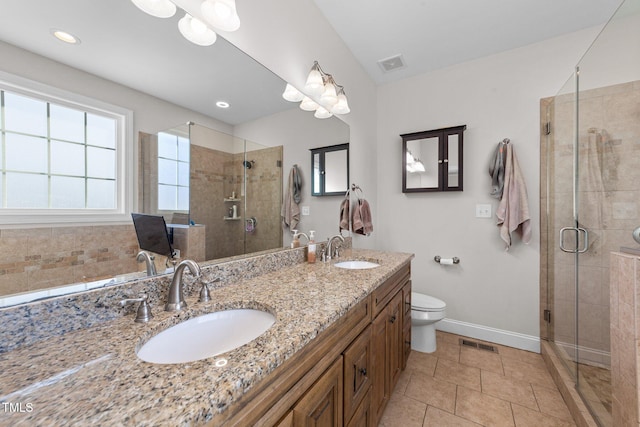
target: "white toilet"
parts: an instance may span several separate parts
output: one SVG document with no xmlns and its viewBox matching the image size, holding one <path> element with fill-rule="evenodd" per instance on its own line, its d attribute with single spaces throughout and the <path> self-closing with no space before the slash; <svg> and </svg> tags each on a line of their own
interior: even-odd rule
<svg viewBox="0 0 640 427">
<path fill-rule="evenodd" d="M 430 353 L 436 351 L 436 334 L 435 323 L 443 319 L 446 314 L 446 303 L 436 298 L 416 292 L 412 292 L 411 297 L 411 348 L 416 351 Z"/>
</svg>

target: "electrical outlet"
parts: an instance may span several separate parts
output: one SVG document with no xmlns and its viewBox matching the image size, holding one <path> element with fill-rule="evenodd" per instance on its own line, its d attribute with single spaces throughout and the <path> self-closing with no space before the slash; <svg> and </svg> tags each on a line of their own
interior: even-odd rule
<svg viewBox="0 0 640 427">
<path fill-rule="evenodd" d="M 491 204 L 477 204 L 476 207 L 476 217 L 479 218 L 491 218 L 491 212 L 492 208 Z"/>
<path fill-rule="evenodd" d="M 180 251 L 179 249 L 175 249 L 174 247 L 174 257 L 176 258 L 180 258 Z"/>
<path fill-rule="evenodd" d="M 310 215 L 310 207 L 308 206 L 302 206 L 301 209 L 301 214 L 304 216 L 306 216 Z"/>
</svg>

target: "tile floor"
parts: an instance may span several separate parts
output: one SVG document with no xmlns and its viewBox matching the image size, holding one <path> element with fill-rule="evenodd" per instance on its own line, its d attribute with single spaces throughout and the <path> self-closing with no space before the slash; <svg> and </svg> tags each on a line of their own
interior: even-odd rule
<svg viewBox="0 0 640 427">
<path fill-rule="evenodd" d="M 487 343 L 497 347 L 498 353 L 460 345 L 460 336 L 437 331 L 437 351 L 430 354 L 412 351 L 408 364 L 399 381 L 380 422 L 380 427 L 421 427 L 476 426 L 499 427 L 504 426 L 527 427 L 554 427 L 575 426 L 569 411 L 545 366 L 541 355 L 495 344 Z"/>
</svg>

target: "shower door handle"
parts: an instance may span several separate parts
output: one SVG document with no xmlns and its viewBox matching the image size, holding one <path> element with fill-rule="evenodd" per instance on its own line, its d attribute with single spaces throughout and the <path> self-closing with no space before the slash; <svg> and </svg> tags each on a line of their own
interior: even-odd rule
<svg viewBox="0 0 640 427">
<path fill-rule="evenodd" d="M 585 253 L 588 249 L 588 231 L 581 227 L 564 227 L 560 229 L 560 240 L 559 244 L 560 248 L 563 252 L 570 253 Z M 576 244 L 575 248 L 566 248 L 564 243 L 564 236 L 566 231 L 574 231 L 576 234 Z M 578 249 L 579 237 L 580 233 L 584 233 L 583 246 L 581 249 Z"/>
<path fill-rule="evenodd" d="M 584 235 L 583 244 L 583 248 L 576 251 L 579 253 L 585 253 L 588 249 L 589 245 L 588 236 L 588 231 L 582 227 L 578 227 L 577 229 L 580 234 L 581 231 Z"/>
</svg>

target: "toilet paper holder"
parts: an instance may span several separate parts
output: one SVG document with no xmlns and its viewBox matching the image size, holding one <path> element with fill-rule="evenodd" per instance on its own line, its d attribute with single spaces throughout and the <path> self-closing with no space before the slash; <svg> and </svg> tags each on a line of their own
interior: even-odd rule
<svg viewBox="0 0 640 427">
<path fill-rule="evenodd" d="M 434 257 L 434 261 L 438 263 L 440 263 L 444 260 L 441 256 L 437 255 Z M 453 264 L 458 264 L 460 263 L 460 259 L 457 257 L 453 257 L 452 260 Z"/>
</svg>

